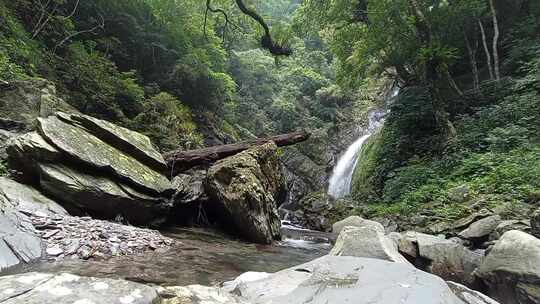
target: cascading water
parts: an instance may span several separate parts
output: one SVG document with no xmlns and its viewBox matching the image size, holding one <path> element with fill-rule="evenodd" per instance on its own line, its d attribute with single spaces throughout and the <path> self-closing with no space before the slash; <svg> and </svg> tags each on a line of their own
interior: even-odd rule
<svg viewBox="0 0 540 304">
<path fill-rule="evenodd" d="M 366 140 L 381 127 L 384 122 L 384 117 L 387 111 L 379 110 L 369 112 L 369 123 L 367 133 L 363 135 L 354 142 L 339 159 L 333 170 L 333 172 L 329 182 L 328 194 L 335 198 L 341 198 L 349 194 L 350 194 L 351 186 L 354 170 L 357 164 L 362 147 Z"/>
</svg>

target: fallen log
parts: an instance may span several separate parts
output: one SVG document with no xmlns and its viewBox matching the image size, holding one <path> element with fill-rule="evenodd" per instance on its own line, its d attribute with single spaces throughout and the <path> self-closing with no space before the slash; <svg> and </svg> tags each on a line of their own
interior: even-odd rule
<svg viewBox="0 0 540 304">
<path fill-rule="evenodd" d="M 264 144 L 271 141 L 275 142 L 278 147 L 293 145 L 294 144 L 305 141 L 310 137 L 311 133 L 301 132 L 294 132 L 296 133 L 283 134 L 275 136 L 244 141 L 232 144 L 214 146 L 200 149 L 183 151 L 181 150 L 172 151 L 164 154 L 165 159 L 173 176 L 183 171 L 198 165 L 210 164 L 219 160 L 236 154 L 255 146 Z"/>
</svg>

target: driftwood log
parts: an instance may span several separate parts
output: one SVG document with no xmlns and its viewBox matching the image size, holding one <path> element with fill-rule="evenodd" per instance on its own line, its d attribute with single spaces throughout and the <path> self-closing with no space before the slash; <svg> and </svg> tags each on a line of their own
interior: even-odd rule
<svg viewBox="0 0 540 304">
<path fill-rule="evenodd" d="M 299 132 L 295 132 L 295 133 L 283 134 L 275 136 L 244 141 L 232 144 L 214 146 L 200 149 L 183 151 L 181 150 L 172 151 L 164 154 L 164 157 L 173 176 L 184 170 L 200 165 L 210 164 L 219 160 L 236 154 L 255 146 L 264 144 L 271 141 L 275 142 L 278 147 L 291 145 L 305 141 L 310 137 L 311 133 Z"/>
</svg>

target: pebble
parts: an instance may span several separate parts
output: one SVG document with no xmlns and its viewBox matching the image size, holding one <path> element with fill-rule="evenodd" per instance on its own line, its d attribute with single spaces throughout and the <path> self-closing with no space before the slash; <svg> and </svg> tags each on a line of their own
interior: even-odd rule
<svg viewBox="0 0 540 304">
<path fill-rule="evenodd" d="M 87 216 L 83 217 L 67 216 L 60 217 L 56 216 L 52 217 L 42 214 L 38 215 L 29 215 L 34 227 L 40 230 L 43 240 L 47 247 L 46 252 L 48 258 L 56 260 L 64 258 L 97 259 L 106 259 L 116 256 L 142 254 L 149 251 L 168 250 L 175 241 L 160 234 L 158 231 L 130 226 L 115 223 L 106 221 L 93 219 Z"/>
<path fill-rule="evenodd" d="M 46 251 L 47 255 L 51 256 L 56 257 L 64 253 L 64 252 L 65 251 L 58 246 L 56 245 L 52 247 L 47 247 Z"/>
</svg>

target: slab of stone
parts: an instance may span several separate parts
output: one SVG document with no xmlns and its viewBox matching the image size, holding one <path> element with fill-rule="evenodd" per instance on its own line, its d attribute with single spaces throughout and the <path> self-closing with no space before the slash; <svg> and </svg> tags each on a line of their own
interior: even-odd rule
<svg viewBox="0 0 540 304">
<path fill-rule="evenodd" d="M 39 259 L 42 255 L 42 243 L 28 217 L 24 214 L 18 212 L 4 196 L 0 195 L 0 271 L 13 266 L 23 263 L 27 263 Z"/>
<path fill-rule="evenodd" d="M 151 287 L 137 283 L 122 280 L 104 279 L 88 277 L 82 277 L 66 273 L 54 274 L 37 273 L 36 272 L 0 277 L 0 303 L 7 304 L 16 304 L 20 303 L 33 304 L 57 304 L 62 303 L 85 304 L 100 304 L 104 303 L 117 304 L 152 304 L 159 303 L 160 299 L 156 290 Z"/>
<path fill-rule="evenodd" d="M 158 172 L 143 164 L 130 155 L 117 149 L 81 128 L 65 122 L 55 116 L 45 118 L 38 118 L 38 128 L 40 135 L 59 150 L 68 155 L 73 159 L 100 170 L 117 176 L 119 178 L 127 181 L 137 187 L 149 192 L 159 194 L 172 191 L 172 186 L 169 180 L 165 176 Z"/>
<path fill-rule="evenodd" d="M 252 303 L 231 294 L 224 290 L 217 288 L 198 285 L 191 285 L 189 286 L 177 286 L 162 288 L 158 288 L 158 291 L 164 299 L 161 304 L 248 304 Z"/>
<path fill-rule="evenodd" d="M 463 304 L 464 302 L 457 298 L 442 279 L 404 264 L 366 258 L 335 256 L 326 256 L 310 262 L 275 273 L 264 279 L 239 285 L 234 293 L 254 304 L 274 304 L 281 303 L 294 304 L 315 303 L 352 304 Z"/>
<path fill-rule="evenodd" d="M 167 165 L 162 156 L 156 149 L 149 138 L 147 136 L 112 123 L 89 116 L 80 114 L 68 114 L 59 112 L 55 115 L 67 122 L 72 123 L 79 124 L 92 134 L 108 144 L 132 156 L 144 164 L 159 172 L 163 172 L 167 169 Z"/>
<path fill-rule="evenodd" d="M 131 223 L 136 224 L 148 224 L 153 220 L 157 219 L 164 210 L 161 205 L 162 201 L 158 198 L 146 195 L 137 191 L 126 184 L 120 182 L 116 182 L 108 178 L 86 174 L 62 165 L 44 164 L 39 164 L 40 184 L 43 190 L 55 197 L 61 198 L 67 204 L 72 204 L 83 209 L 96 214 L 103 218 L 113 219 L 120 215 Z"/>
<path fill-rule="evenodd" d="M 22 184 L 10 179 L 4 177 L 0 177 L 0 195 L 3 195 L 12 205 L 16 209 L 25 213 L 34 214 L 39 213 L 65 215 L 69 214 L 64 208 L 54 201 L 48 198 L 35 189 L 30 186 Z"/>
<path fill-rule="evenodd" d="M 519 230 L 527 233 L 531 233 L 531 221 L 527 220 L 504 220 L 499 223 L 499 224 L 495 229 L 490 235 L 489 239 L 492 240 L 497 240 L 505 233 L 511 230 Z"/>
</svg>

